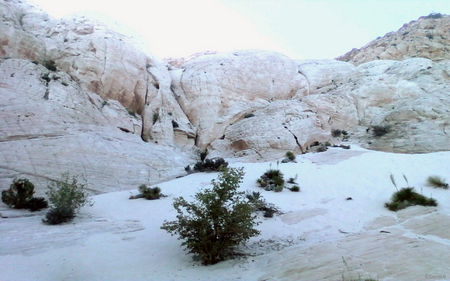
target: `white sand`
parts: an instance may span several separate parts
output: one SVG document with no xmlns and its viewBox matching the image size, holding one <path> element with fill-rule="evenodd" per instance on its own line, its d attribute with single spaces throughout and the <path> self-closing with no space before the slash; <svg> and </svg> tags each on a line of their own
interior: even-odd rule
<svg viewBox="0 0 450 281">
<path fill-rule="evenodd" d="M 41 220 L 46 212 L 9 211 L 3 204 L 0 210 L 4 218 L 0 218 L 0 280 L 240 280 L 338 280 L 362 277 L 383 280 L 450 280 L 450 190 L 434 189 L 425 185 L 426 177 L 437 174 L 450 181 L 450 152 L 411 155 L 376 152 L 352 146 L 350 150 L 332 148 L 326 152 L 297 155 L 297 163 L 279 164 L 286 179 L 297 176 L 301 192 L 297 193 L 286 190 L 280 193 L 264 191 L 255 184 L 256 179 L 270 167 L 277 168 L 276 162 L 258 163 L 232 163 L 232 167 L 243 167 L 246 174 L 241 190 L 260 191 L 267 202 L 273 203 L 286 214 L 269 219 L 260 216 L 260 236 L 252 238 L 242 250 L 252 255 L 222 262 L 212 266 L 202 266 L 183 251 L 178 240 L 160 228 L 164 220 L 174 220 L 176 213 L 172 206 L 173 198 L 179 196 L 188 198 L 201 188 L 207 188 L 218 173 L 198 173 L 157 185 L 168 197 L 152 201 L 141 199 L 129 200 L 130 191 L 117 192 L 94 196 L 94 207 L 84 207 L 73 223 L 56 226 L 44 225 Z M 438 207 L 412 207 L 397 213 L 389 211 L 383 207 L 395 190 L 389 179 L 390 173 L 394 174 L 399 187 L 407 186 L 401 174 L 406 174 L 410 184 L 419 192 L 437 199 Z M 344 263 L 342 257 L 347 261 L 348 269 Z"/>
</svg>

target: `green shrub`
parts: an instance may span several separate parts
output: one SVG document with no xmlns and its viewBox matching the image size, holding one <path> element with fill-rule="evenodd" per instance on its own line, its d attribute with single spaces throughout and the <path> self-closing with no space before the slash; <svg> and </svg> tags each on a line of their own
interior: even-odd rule
<svg viewBox="0 0 450 281">
<path fill-rule="evenodd" d="M 295 161 L 296 157 L 294 153 L 290 151 L 287 151 L 285 156 L 290 160 L 293 161 Z"/>
<path fill-rule="evenodd" d="M 430 18 L 435 19 L 442 18 L 442 14 L 441 13 L 437 13 L 433 12 L 431 13 L 427 16 L 424 17 L 426 18 Z"/>
<path fill-rule="evenodd" d="M 49 199 L 51 205 L 51 209 L 48 213 L 44 222 L 50 224 L 55 224 L 70 221 L 83 205 L 93 205 L 92 201 L 88 198 L 88 194 L 85 190 L 86 186 L 86 182 L 83 178 L 84 183 L 79 183 L 77 177 L 73 176 L 70 180 L 69 173 L 64 173 L 60 181 L 53 182 L 48 185 L 49 191 L 46 193 Z"/>
<path fill-rule="evenodd" d="M 283 175 L 280 170 L 276 169 L 271 169 L 267 171 L 257 180 L 258 185 L 268 191 L 270 191 L 274 190 L 277 186 L 281 187 L 281 191 L 284 186 L 285 181 L 284 180 Z M 280 188 L 276 188 L 278 193 Z"/>
<path fill-rule="evenodd" d="M 444 181 L 446 180 L 442 178 L 439 176 L 435 175 L 433 176 L 429 176 L 427 179 L 427 185 L 430 186 L 437 188 L 441 188 L 448 189 L 449 185 L 449 184 Z"/>
<path fill-rule="evenodd" d="M 292 186 L 290 189 L 292 192 L 299 192 L 300 191 L 300 187 L 297 185 Z"/>
<path fill-rule="evenodd" d="M 391 127 L 388 125 L 373 125 L 372 128 L 374 136 L 379 137 L 385 135 L 391 131 Z"/>
<path fill-rule="evenodd" d="M 290 177 L 292 178 L 288 178 L 290 179 L 286 182 L 292 184 L 296 184 L 296 178 Z"/>
<path fill-rule="evenodd" d="M 255 212 L 256 211 L 262 211 L 264 215 L 264 217 L 273 217 L 274 212 L 275 213 L 281 213 L 278 209 L 274 204 L 268 203 L 262 197 L 260 192 L 247 192 L 245 195 L 248 200 L 248 201 L 253 207 Z"/>
<path fill-rule="evenodd" d="M 256 116 L 252 113 L 246 113 L 244 116 L 244 118 L 250 118 Z"/>
<path fill-rule="evenodd" d="M 273 190 L 275 192 L 282 192 L 284 187 L 279 185 L 276 185 Z"/>
<path fill-rule="evenodd" d="M 200 161 L 195 164 L 193 168 L 194 173 L 195 172 L 209 172 L 218 171 L 222 167 L 226 167 L 228 166 L 228 162 L 227 162 L 222 158 L 214 158 L 212 159 L 205 159 L 204 161 Z M 185 169 L 186 171 L 186 166 Z"/>
<path fill-rule="evenodd" d="M 38 211 L 45 208 L 48 208 L 48 203 L 46 199 L 42 197 L 34 197 L 28 201 L 26 205 L 26 208 L 30 210 L 31 212 Z"/>
<path fill-rule="evenodd" d="M 53 71 L 57 71 L 57 68 L 55 62 L 52 60 L 44 60 L 43 62 L 43 66 L 47 68 L 48 70 Z"/>
<path fill-rule="evenodd" d="M 160 199 L 161 195 L 161 189 L 158 187 L 150 188 L 148 187 L 144 184 L 142 184 L 139 188 L 140 194 L 142 194 L 145 199 L 150 200 Z"/>
<path fill-rule="evenodd" d="M 426 37 L 431 40 L 435 37 L 433 35 L 428 33 L 427 35 L 426 33 Z"/>
<path fill-rule="evenodd" d="M 47 211 L 46 218 L 42 220 L 47 224 L 54 225 L 63 223 L 71 221 L 75 216 L 75 211 L 71 209 L 67 208 L 59 209 L 55 208 L 51 208 L 48 213 Z"/>
<path fill-rule="evenodd" d="M 342 133 L 343 132 L 339 129 L 335 129 L 331 131 L 332 136 L 335 137 L 340 137 Z"/>
<path fill-rule="evenodd" d="M 181 245 L 189 252 L 197 256 L 205 265 L 209 264 L 213 264 L 226 259 L 232 255 L 234 247 L 246 241 L 253 236 L 259 235 L 260 232 L 253 227 L 259 223 L 255 222 L 256 217 L 252 213 L 254 208 L 244 197 L 242 192 L 238 192 L 239 185 L 242 181 L 244 174 L 243 169 L 229 168 L 222 167 L 217 180 L 212 180 L 213 189 L 203 190 L 195 194 L 195 202 L 188 202 L 182 197 L 175 198 L 173 205 L 178 213 L 176 221 L 165 221 L 161 228 L 174 235 L 178 235 L 180 239 L 184 240 Z"/>
<path fill-rule="evenodd" d="M 385 207 L 392 211 L 397 211 L 405 208 L 409 206 L 419 205 L 426 206 L 437 206 L 436 200 L 432 198 L 428 198 L 414 191 L 414 187 L 405 187 L 396 192 L 392 195 L 391 202 L 385 203 Z"/>
<path fill-rule="evenodd" d="M 22 178 L 20 179 L 14 179 L 12 184 L 11 184 L 9 189 L 2 191 L 2 201 L 10 207 L 18 209 L 27 208 L 28 201 L 32 199 L 34 192 L 34 186 L 28 179 Z"/>
</svg>

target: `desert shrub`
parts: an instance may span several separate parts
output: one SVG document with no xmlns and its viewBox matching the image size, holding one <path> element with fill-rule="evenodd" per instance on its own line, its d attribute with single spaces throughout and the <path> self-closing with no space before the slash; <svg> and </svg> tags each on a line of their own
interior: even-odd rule
<svg viewBox="0 0 450 281">
<path fill-rule="evenodd" d="M 195 172 L 207 172 L 218 171 L 222 167 L 226 167 L 228 166 L 228 162 L 227 162 L 222 158 L 214 158 L 212 159 L 205 159 L 204 161 L 200 161 L 195 164 L 193 168 L 194 173 Z M 185 169 L 186 171 L 186 166 Z"/>
<path fill-rule="evenodd" d="M 59 224 L 71 221 L 75 216 L 75 211 L 71 209 L 67 208 L 62 208 L 64 209 L 58 208 L 51 208 L 48 213 L 47 211 L 46 218 L 42 221 L 48 224 L 53 225 Z"/>
<path fill-rule="evenodd" d="M 297 175 L 295 178 L 292 177 L 288 179 L 287 183 L 294 184 L 296 184 L 296 179 Z"/>
<path fill-rule="evenodd" d="M 53 71 L 57 71 L 57 68 L 55 62 L 52 60 L 44 60 L 43 62 L 43 66 L 47 68 L 48 70 Z"/>
<path fill-rule="evenodd" d="M 244 116 L 244 118 L 250 118 L 256 116 L 252 113 L 246 113 Z"/>
<path fill-rule="evenodd" d="M 391 129 L 389 125 L 373 125 L 372 128 L 374 136 L 379 137 L 385 135 L 390 132 Z"/>
<path fill-rule="evenodd" d="M 275 205 L 271 203 L 267 203 L 263 197 L 262 197 L 260 192 L 250 192 L 248 191 L 245 195 L 248 200 L 248 201 L 253 207 L 255 212 L 259 211 L 263 212 L 264 217 L 273 217 L 274 212 L 275 213 L 281 213 L 281 212 Z"/>
<path fill-rule="evenodd" d="M 275 192 L 282 192 L 284 187 L 279 185 L 276 185 L 273 190 Z"/>
<path fill-rule="evenodd" d="M 208 152 L 206 149 L 205 151 L 201 152 L 200 155 L 200 160 L 203 161 L 206 159 Z"/>
<path fill-rule="evenodd" d="M 448 189 L 449 185 L 449 184 L 444 181 L 446 180 L 442 178 L 439 176 L 435 175 L 433 176 L 429 176 L 427 179 L 427 185 L 438 188 L 441 188 Z"/>
<path fill-rule="evenodd" d="M 287 151 L 285 156 L 290 160 L 293 161 L 295 161 L 296 157 L 294 153 L 290 151 Z"/>
<path fill-rule="evenodd" d="M 130 116 L 136 117 L 136 112 L 132 111 L 134 110 L 127 108 L 126 109 L 129 115 L 132 115 Z"/>
<path fill-rule="evenodd" d="M 285 182 L 283 176 L 283 175 L 280 170 L 276 169 L 270 169 L 264 173 L 257 181 L 258 185 L 263 188 L 267 191 L 271 191 L 275 189 L 275 187 L 280 186 L 282 191 Z"/>
<path fill-rule="evenodd" d="M 425 18 L 430 18 L 435 19 L 442 18 L 442 14 L 441 13 L 437 13 L 433 12 L 433 13 L 428 14 L 430 15 L 425 16 Z"/>
<path fill-rule="evenodd" d="M 26 208 L 30 210 L 31 212 L 38 211 L 42 209 L 48 208 L 48 203 L 46 199 L 42 197 L 34 197 L 28 201 L 26 205 Z"/>
<path fill-rule="evenodd" d="M 22 178 L 20 179 L 14 179 L 12 184 L 11 184 L 9 189 L 2 191 L 2 201 L 10 207 L 18 209 L 26 208 L 28 201 L 32 199 L 34 192 L 34 186 L 28 179 Z"/>
<path fill-rule="evenodd" d="M 174 235 L 178 235 L 180 240 L 184 240 L 181 245 L 185 247 L 188 252 L 193 254 L 201 260 L 205 265 L 209 264 L 213 264 L 226 259 L 232 255 L 234 248 L 251 237 L 259 234 L 258 230 L 254 229 L 256 217 L 252 213 L 254 208 L 237 189 L 242 181 L 244 174 L 243 169 L 230 168 L 222 167 L 217 180 L 212 180 L 213 189 L 209 189 L 203 190 L 195 194 L 195 201 L 189 202 L 182 197 L 175 198 L 173 205 L 178 213 L 176 221 L 165 221 L 161 228 Z"/>
<path fill-rule="evenodd" d="M 297 185 L 292 186 L 290 189 L 292 192 L 299 192 L 300 191 L 300 187 Z"/>
<path fill-rule="evenodd" d="M 152 120 L 154 125 L 159 119 L 161 117 L 159 116 L 159 112 L 154 112 L 153 115 Z"/>
<path fill-rule="evenodd" d="M 414 187 L 405 187 L 396 192 L 392 195 L 391 202 L 385 203 L 385 207 L 392 211 L 397 211 L 405 208 L 409 206 L 419 205 L 426 206 L 437 206 L 436 200 L 432 198 L 428 198 L 414 191 Z"/>
<path fill-rule="evenodd" d="M 431 40 L 435 37 L 431 34 L 426 34 L 426 37 Z"/>
<path fill-rule="evenodd" d="M 342 133 L 343 132 L 339 129 L 335 129 L 331 131 L 332 136 L 335 137 L 340 137 Z"/>
<path fill-rule="evenodd" d="M 410 187 L 407 178 L 404 174 L 403 177 L 408 186 L 403 188 L 399 190 L 396 183 L 393 175 L 391 173 L 390 178 L 392 183 L 395 187 L 397 191 L 392 195 L 390 202 L 385 203 L 385 207 L 392 211 L 397 211 L 405 208 L 409 206 L 419 205 L 426 206 L 437 206 L 437 201 L 432 198 L 428 198 L 414 191 L 414 187 Z"/>
<path fill-rule="evenodd" d="M 51 204 L 51 208 L 48 213 L 44 222 L 50 224 L 56 224 L 68 221 L 72 219 L 82 206 L 87 205 L 93 205 L 92 201 L 88 198 L 88 194 L 85 189 L 87 185 L 85 179 L 83 179 L 84 183 L 80 183 L 75 175 L 70 180 L 69 173 L 64 173 L 60 181 L 53 182 L 48 185 L 47 195 Z"/>
<path fill-rule="evenodd" d="M 152 200 L 159 199 L 161 196 L 161 189 L 158 187 L 150 188 L 148 187 L 144 184 L 143 184 L 139 187 L 140 195 L 141 193 L 143 197 L 148 200 Z"/>
</svg>

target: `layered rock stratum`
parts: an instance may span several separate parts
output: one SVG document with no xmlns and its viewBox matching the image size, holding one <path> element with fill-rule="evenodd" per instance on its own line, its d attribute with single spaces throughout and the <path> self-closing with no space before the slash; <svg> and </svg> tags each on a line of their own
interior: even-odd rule
<svg viewBox="0 0 450 281">
<path fill-rule="evenodd" d="M 99 192 L 135 188 L 143 182 L 155 182 L 184 173 L 183 167 L 195 161 L 199 151 L 208 151 L 210 156 L 233 157 L 245 156 L 254 161 L 278 157 L 288 150 L 304 154 L 313 143 L 330 141 L 339 144 L 343 139 L 331 136 L 334 130 L 346 130 L 350 135 L 346 139 L 371 149 L 405 153 L 423 153 L 450 149 L 450 94 L 449 34 L 449 16 L 423 17 L 336 60 L 295 60 L 278 53 L 259 50 L 196 54 L 188 58 L 162 61 L 134 46 L 132 38 L 117 32 L 100 22 L 81 16 L 72 16 L 58 20 L 52 18 L 39 8 L 24 1 L 2 0 L 0 4 L 0 117 L 0 185 L 5 189 L 13 178 L 24 175 L 39 183 L 57 179 L 61 173 L 69 171 L 73 174 L 83 173 L 92 184 L 92 192 Z M 373 134 L 375 126 L 386 128 L 388 133 L 379 137 Z"/>
</svg>

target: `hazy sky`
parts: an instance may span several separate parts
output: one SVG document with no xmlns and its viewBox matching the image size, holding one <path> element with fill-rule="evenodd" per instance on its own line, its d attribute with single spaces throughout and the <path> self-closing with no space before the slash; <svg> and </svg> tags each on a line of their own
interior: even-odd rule
<svg viewBox="0 0 450 281">
<path fill-rule="evenodd" d="M 354 48 L 360 48 L 372 40 L 389 32 L 398 30 L 402 25 L 432 12 L 439 12 L 443 14 L 450 14 L 450 0 L 444 0 L 146 0 L 109 1 L 103 0 L 77 0 L 73 1 L 31 0 L 57 19 L 75 13 L 88 11 L 101 13 L 135 30 L 148 41 L 150 50 L 156 56 L 161 58 L 171 56 L 187 56 L 193 53 L 209 50 L 228 51 L 243 49 L 263 49 L 281 52 L 295 59 L 330 59 L 344 54 Z"/>
</svg>

